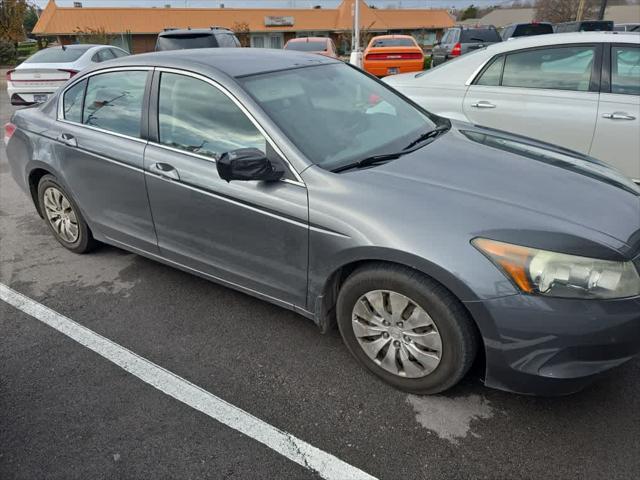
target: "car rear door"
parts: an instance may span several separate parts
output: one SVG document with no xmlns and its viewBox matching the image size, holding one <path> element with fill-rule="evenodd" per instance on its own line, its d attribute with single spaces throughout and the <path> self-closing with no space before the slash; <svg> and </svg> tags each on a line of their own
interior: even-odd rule
<svg viewBox="0 0 640 480">
<path fill-rule="evenodd" d="M 591 155 L 609 163 L 628 176 L 640 182 L 640 46 L 636 44 L 613 44 L 606 46 L 603 64 L 603 78 L 595 133 L 590 152 Z"/>
<path fill-rule="evenodd" d="M 538 48 L 515 51 L 494 57 L 475 78 L 467 90 L 463 104 L 464 113 L 471 122 L 519 134 L 566 147 L 585 154 L 589 152 L 594 131 L 598 106 L 601 56 L 601 48 L 597 45 L 584 44 Z"/>
<path fill-rule="evenodd" d="M 58 120 L 52 135 L 56 140 L 54 149 L 60 175 L 76 200 L 98 239 L 105 239 L 146 251 L 156 251 L 157 245 L 146 190 L 143 169 L 143 158 L 146 141 L 142 139 L 143 115 L 149 69 L 137 67 L 96 72 L 67 88 L 60 99 L 58 107 Z"/>
<path fill-rule="evenodd" d="M 150 143 L 145 153 L 145 168 L 148 192 L 161 253 L 165 258 L 234 285 L 265 295 L 286 305 L 306 306 L 308 238 L 308 208 L 306 187 L 293 171 L 289 171 L 285 180 L 273 182 L 243 181 L 226 182 L 219 177 L 215 161 L 223 153 L 240 148 L 259 148 L 273 161 L 286 163 L 276 147 L 233 96 L 216 83 L 198 75 L 158 68 L 154 77 L 154 91 L 151 102 Z"/>
</svg>

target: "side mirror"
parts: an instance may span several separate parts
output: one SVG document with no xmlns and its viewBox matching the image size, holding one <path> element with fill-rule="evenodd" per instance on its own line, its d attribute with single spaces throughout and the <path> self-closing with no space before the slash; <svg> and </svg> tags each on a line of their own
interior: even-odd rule
<svg viewBox="0 0 640 480">
<path fill-rule="evenodd" d="M 270 161 L 263 152 L 255 148 L 243 148 L 224 153 L 216 162 L 217 170 L 220 177 L 228 182 L 232 180 L 247 181 L 253 180 L 270 181 L 275 181 L 281 179 L 285 173 L 283 167 Z"/>
</svg>

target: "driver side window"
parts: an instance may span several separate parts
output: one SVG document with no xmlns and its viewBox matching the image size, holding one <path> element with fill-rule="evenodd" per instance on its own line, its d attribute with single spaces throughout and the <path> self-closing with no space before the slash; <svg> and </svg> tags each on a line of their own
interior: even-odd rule
<svg viewBox="0 0 640 480">
<path fill-rule="evenodd" d="M 239 107 L 228 97 L 217 88 L 204 81 L 184 75 L 162 72 L 160 80 L 158 111 L 158 121 L 159 143 L 185 151 L 218 159 L 223 153 L 242 148 L 256 148 L 267 154 L 267 143 L 265 138 Z"/>
</svg>

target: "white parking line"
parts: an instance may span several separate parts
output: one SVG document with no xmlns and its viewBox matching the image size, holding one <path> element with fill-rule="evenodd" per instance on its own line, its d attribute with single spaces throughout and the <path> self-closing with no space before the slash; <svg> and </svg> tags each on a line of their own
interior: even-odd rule
<svg viewBox="0 0 640 480">
<path fill-rule="evenodd" d="M 376 480 L 373 476 L 261 420 L 165 369 L 145 359 L 125 348 L 66 317 L 0 283 L 0 299 L 36 319 L 53 328 L 100 355 L 155 388 L 189 406 L 265 445 L 280 454 L 310 470 L 316 472 L 323 478 L 333 480 Z"/>
</svg>

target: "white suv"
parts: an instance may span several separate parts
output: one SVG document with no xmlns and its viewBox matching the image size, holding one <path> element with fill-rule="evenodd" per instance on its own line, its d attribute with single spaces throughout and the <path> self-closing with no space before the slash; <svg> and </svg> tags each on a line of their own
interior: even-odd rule
<svg viewBox="0 0 640 480">
<path fill-rule="evenodd" d="M 468 54 L 434 69 L 417 74 L 405 74 L 384 78 L 386 82 L 431 112 L 444 116 L 512 132 L 562 146 L 591 156 L 608 163 L 640 183 L 640 35 L 635 33 L 601 32 L 581 32 L 524 37 L 496 44 Z"/>
</svg>

